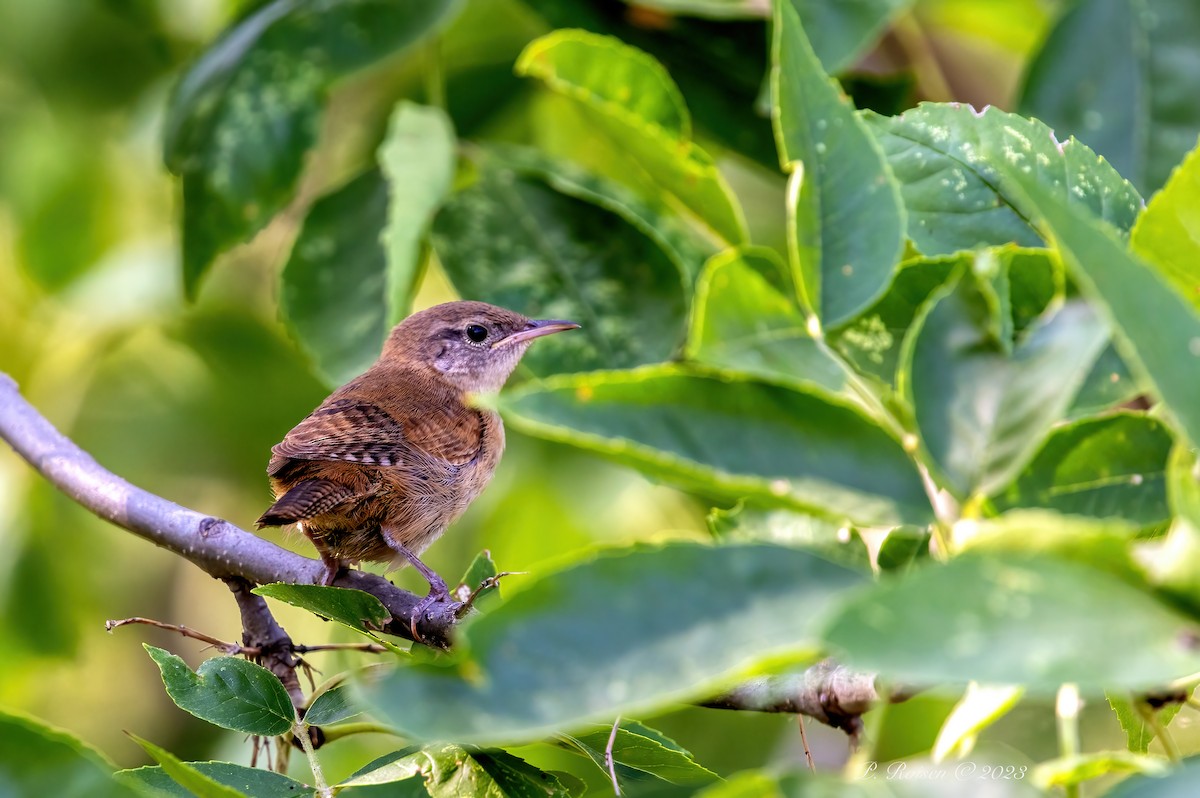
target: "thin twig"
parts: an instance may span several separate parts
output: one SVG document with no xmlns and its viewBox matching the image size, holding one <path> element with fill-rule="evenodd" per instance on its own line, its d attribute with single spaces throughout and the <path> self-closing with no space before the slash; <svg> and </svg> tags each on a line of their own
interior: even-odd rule
<svg viewBox="0 0 1200 798">
<path fill-rule="evenodd" d="M 622 717 L 618 715 L 614 721 L 604 752 L 606 765 L 611 778 L 614 793 L 617 797 L 622 795 L 616 772 L 614 755 L 613 754 L 617 732 L 619 728 Z"/>
<path fill-rule="evenodd" d="M 809 770 L 814 773 L 816 772 L 816 767 L 807 738 L 805 727 L 805 716 L 800 713 L 797 718 L 803 749 Z"/>
<path fill-rule="evenodd" d="M 146 625 L 177 633 L 184 637 L 204 642 L 230 656 L 238 655 L 254 656 L 260 653 L 258 648 L 248 648 L 239 644 L 222 640 L 179 624 L 171 624 L 149 618 L 136 616 L 118 620 L 109 620 L 104 623 L 106 631 L 111 632 L 123 626 L 135 624 Z"/>
</svg>

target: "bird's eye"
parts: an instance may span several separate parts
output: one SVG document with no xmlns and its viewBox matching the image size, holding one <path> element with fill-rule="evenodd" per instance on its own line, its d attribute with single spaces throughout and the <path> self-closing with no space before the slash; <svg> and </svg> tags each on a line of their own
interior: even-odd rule
<svg viewBox="0 0 1200 798">
<path fill-rule="evenodd" d="M 473 342 L 479 343 L 483 341 L 488 337 L 488 329 L 482 325 L 474 324 L 468 326 L 465 331 L 468 338 Z"/>
</svg>

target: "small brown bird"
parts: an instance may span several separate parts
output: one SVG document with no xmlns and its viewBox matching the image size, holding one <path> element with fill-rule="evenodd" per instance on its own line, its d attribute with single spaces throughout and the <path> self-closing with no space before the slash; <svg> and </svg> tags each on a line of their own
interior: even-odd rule
<svg viewBox="0 0 1200 798">
<path fill-rule="evenodd" d="M 364 373 L 337 390 L 274 447 L 268 470 L 276 501 L 257 521 L 259 528 L 295 523 L 315 546 L 327 568 L 326 585 L 349 563 L 363 561 L 411 562 L 430 583 L 430 593 L 414 615 L 414 621 L 433 601 L 450 599 L 445 582 L 418 557 L 467 508 L 489 483 L 506 443 L 502 422 L 496 412 L 469 406 L 467 394 L 499 391 L 534 338 L 579 327 L 572 321 L 531 320 L 515 312 L 481 302 L 461 301 L 439 305 L 410 316 L 391 331 L 379 359 Z"/>
</svg>

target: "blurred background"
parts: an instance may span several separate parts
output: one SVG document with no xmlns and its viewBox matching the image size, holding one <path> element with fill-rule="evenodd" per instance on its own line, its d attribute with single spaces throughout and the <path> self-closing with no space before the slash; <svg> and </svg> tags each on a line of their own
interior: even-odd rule
<svg viewBox="0 0 1200 798">
<path fill-rule="evenodd" d="M 403 59 L 387 61 L 338 84 L 296 203 L 251 242 L 221 257 L 193 304 L 182 299 L 179 260 L 179 186 L 161 163 L 161 130 L 164 106 L 180 71 L 230 23 L 259 3 L 224 0 L 0 0 L 0 366 L 47 417 L 115 473 L 173 501 L 248 527 L 271 500 L 264 470 L 271 446 L 329 392 L 277 319 L 278 275 L 308 203 L 362 165 L 379 141 L 392 98 L 422 98 L 419 71 Z M 146 641 L 180 653 L 194 666 L 211 653 L 192 642 L 139 626 L 105 634 L 104 620 L 139 615 L 188 626 L 231 641 L 241 632 L 227 589 L 192 566 L 80 511 L 4 448 L 0 453 L 0 707 L 37 716 L 83 737 L 124 767 L 143 763 L 146 754 L 112 730 L 127 729 L 188 759 L 249 760 L 248 745 L 174 708 L 140 643 Z M 534 571 L 600 543 L 706 534 L 706 505 L 592 456 L 510 433 L 508 452 L 490 489 L 426 557 L 448 580 L 463 572 L 478 549 L 490 549 L 501 570 Z M 846 73 L 845 84 L 859 105 L 890 113 L 921 99 L 954 99 L 1014 109 L 1023 71 L 1062 8 L 1049 0 L 921 0 L 898 16 L 877 44 Z M 511 66 L 524 44 L 551 27 L 520 0 L 472 0 L 442 39 L 449 107 L 461 137 L 553 141 L 571 129 L 556 124 L 554 102 L 522 87 Z M 719 772 L 802 756 L 794 719 L 691 709 L 653 721 Z M 747 133 L 729 113 L 695 108 L 702 139 L 741 196 L 756 242 L 783 241 L 783 184 L 769 149 L 761 159 L 724 151 L 721 142 L 762 133 L 765 122 L 749 102 L 742 110 L 756 127 Z M 871 719 L 880 760 L 927 748 L 954 696 L 924 696 Z M 706 32 L 705 47 L 739 68 L 716 67 L 754 92 L 764 76 L 766 25 L 755 21 L 688 22 Z M 659 54 L 687 92 L 693 54 L 664 2 L 631 5 L 609 0 L 610 12 L 637 38 L 668 42 Z M 1024 705 L 989 732 L 981 747 L 1020 745 L 1004 761 L 1054 754 L 1054 715 L 1048 707 Z M 389 739 L 356 738 L 331 745 L 325 756 L 333 779 L 396 745 Z M 338 629 L 282 607 L 278 618 L 299 643 L 343 639 Z M 1120 745 L 1120 733 L 1105 707 L 1093 707 L 1083 746 Z M 815 729 L 810 736 L 823 763 L 835 764 L 847 756 L 841 733 Z M 417 308 L 455 297 L 434 264 L 422 286 Z M 312 664 L 334 674 L 356 655 L 316 654 Z M 272 540 L 311 556 L 304 540 L 271 532 Z M 420 581 L 404 570 L 397 583 L 418 590 Z"/>
</svg>

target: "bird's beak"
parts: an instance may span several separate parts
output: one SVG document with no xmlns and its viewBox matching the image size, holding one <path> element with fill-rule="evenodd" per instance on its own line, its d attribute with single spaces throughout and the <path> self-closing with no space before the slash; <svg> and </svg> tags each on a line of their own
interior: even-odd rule
<svg viewBox="0 0 1200 798">
<path fill-rule="evenodd" d="M 526 328 L 499 340 L 493 345 L 493 349 L 505 347 L 555 333 L 580 328 L 579 324 L 563 320 L 531 320 Z"/>
</svg>

